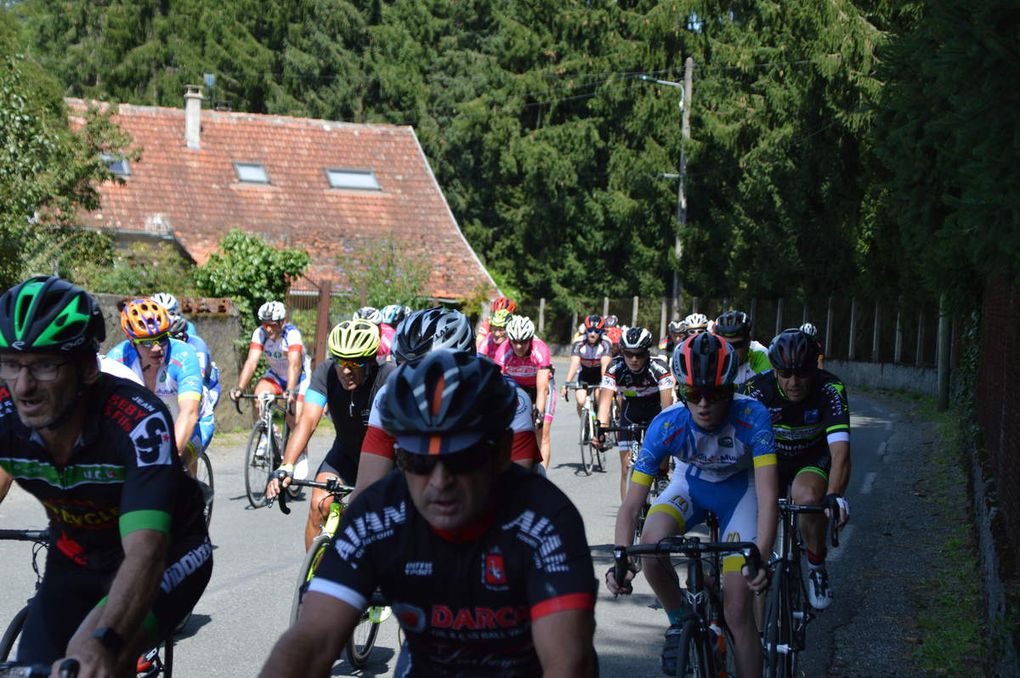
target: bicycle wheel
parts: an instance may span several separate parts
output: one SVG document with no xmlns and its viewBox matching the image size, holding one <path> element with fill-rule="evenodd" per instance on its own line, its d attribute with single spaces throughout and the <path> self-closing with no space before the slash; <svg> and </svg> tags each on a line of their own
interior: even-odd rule
<svg viewBox="0 0 1020 678">
<path fill-rule="evenodd" d="M 265 506 L 269 503 L 265 496 L 265 490 L 274 469 L 272 465 L 273 457 L 272 443 L 260 421 L 252 430 L 246 451 L 244 472 L 246 493 L 250 504 L 254 508 L 260 508 Z"/>
<path fill-rule="evenodd" d="M 579 443 L 582 465 L 582 469 L 585 475 L 591 475 L 593 465 L 592 458 L 591 438 L 589 430 L 589 410 L 586 406 L 582 411 L 579 426 Z"/>
<path fill-rule="evenodd" d="M 699 627 L 699 621 L 695 619 L 690 619 L 685 622 L 681 634 L 675 674 L 678 678 L 713 678 L 713 672 L 710 663 L 710 655 L 711 649 L 707 645 L 704 635 Z"/>
<path fill-rule="evenodd" d="M 786 678 L 792 675 L 792 665 L 794 654 L 791 650 L 792 642 L 792 616 L 789 604 L 789 584 L 788 567 L 786 563 L 781 562 L 776 565 L 766 606 L 764 638 L 765 648 L 764 676 L 768 678 Z"/>
<path fill-rule="evenodd" d="M 381 622 L 375 622 L 370 619 L 368 611 L 362 614 L 361 619 L 348 640 L 346 647 L 348 659 L 352 666 L 359 669 L 364 667 L 375 644 Z"/>
<path fill-rule="evenodd" d="M 332 542 L 331 536 L 327 534 L 319 534 L 314 539 L 303 561 L 292 603 L 290 618 L 291 626 L 295 623 L 299 615 L 302 600 L 308 585 L 322 559 Z"/>
<path fill-rule="evenodd" d="M 196 478 L 200 484 L 205 502 L 204 515 L 207 528 L 211 521 L 214 499 L 214 486 L 211 462 L 207 454 L 203 451 L 199 456 L 197 463 L 197 474 Z"/>
<path fill-rule="evenodd" d="M 23 628 L 28 611 L 28 606 L 26 605 L 17 613 L 5 631 L 0 641 L 0 662 L 8 660 L 11 655 Z"/>
</svg>

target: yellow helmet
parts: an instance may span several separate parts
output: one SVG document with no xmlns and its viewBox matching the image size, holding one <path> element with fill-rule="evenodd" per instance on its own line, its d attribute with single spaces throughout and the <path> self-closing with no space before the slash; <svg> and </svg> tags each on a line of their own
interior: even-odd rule
<svg viewBox="0 0 1020 678">
<path fill-rule="evenodd" d="M 508 310 L 504 309 L 498 309 L 491 314 L 489 325 L 495 328 L 501 328 L 506 326 L 512 316 Z"/>
<path fill-rule="evenodd" d="M 377 325 L 365 320 L 351 320 L 339 323 L 330 332 L 327 342 L 329 352 L 333 357 L 343 359 L 351 359 L 375 357 L 380 343 L 380 331 Z"/>
</svg>

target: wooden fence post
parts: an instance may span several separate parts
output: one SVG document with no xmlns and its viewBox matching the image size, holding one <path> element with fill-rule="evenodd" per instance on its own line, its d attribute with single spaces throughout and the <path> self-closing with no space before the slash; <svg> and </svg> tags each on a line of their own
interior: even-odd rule
<svg viewBox="0 0 1020 678">
<path fill-rule="evenodd" d="M 328 334 L 331 328 L 329 316 L 330 304 L 331 283 L 326 280 L 321 280 L 319 286 L 317 304 L 316 333 L 314 355 L 315 366 L 321 363 L 325 358 Z"/>
<path fill-rule="evenodd" d="M 609 315 L 609 300 L 608 296 L 603 298 L 603 309 L 602 313 L 603 317 Z"/>
<path fill-rule="evenodd" d="M 693 297 L 692 300 L 692 308 L 691 313 L 696 313 L 698 312 L 699 304 L 699 298 L 697 297 Z"/>
<path fill-rule="evenodd" d="M 803 304 L 803 308 L 801 326 L 809 321 L 809 308 L 806 299 Z"/>
<path fill-rule="evenodd" d="M 875 304 L 873 329 L 872 362 L 876 363 L 880 362 L 880 304 L 877 300 Z"/>
<path fill-rule="evenodd" d="M 773 336 L 778 335 L 782 330 L 784 310 L 784 300 L 781 296 L 778 300 L 776 313 L 775 326 L 775 331 Z"/>
<path fill-rule="evenodd" d="M 923 361 L 925 331 L 923 306 L 919 308 L 918 317 L 918 329 L 914 365 L 921 365 Z"/>
<path fill-rule="evenodd" d="M 825 356 L 828 357 L 831 355 L 832 348 L 832 340 L 833 308 L 833 298 L 830 296 L 827 301 L 827 305 L 825 337 Z"/>
<path fill-rule="evenodd" d="M 539 306 L 538 331 L 539 336 L 544 336 L 545 319 L 546 299 L 543 297 L 541 297 Z"/>
<path fill-rule="evenodd" d="M 667 298 L 663 297 L 661 302 L 660 321 L 660 332 L 659 337 L 666 337 L 667 317 Z"/>
<path fill-rule="evenodd" d="M 855 349 L 855 337 L 856 325 L 857 305 L 856 298 L 852 296 L 851 303 L 849 335 L 848 360 L 851 361 L 854 359 Z"/>
<path fill-rule="evenodd" d="M 572 338 L 579 324 L 578 319 L 578 314 L 575 310 L 572 315 L 570 330 L 570 335 Z"/>
<path fill-rule="evenodd" d="M 639 297 L 635 295 L 632 299 L 632 319 L 631 326 L 637 326 L 639 303 Z"/>
<path fill-rule="evenodd" d="M 894 354 L 894 363 L 898 364 L 902 362 L 903 331 L 901 318 L 902 312 L 902 298 L 899 298 L 897 305 Z"/>
<path fill-rule="evenodd" d="M 751 322 L 753 328 L 757 315 L 757 298 L 752 298 L 749 311 L 749 315 Z"/>
<path fill-rule="evenodd" d="M 937 376 L 938 391 L 937 410 L 942 411 L 948 410 L 950 391 L 950 368 L 949 364 L 950 352 L 950 323 L 948 301 L 944 293 L 940 298 L 939 307 L 939 316 L 937 350 Z"/>
</svg>

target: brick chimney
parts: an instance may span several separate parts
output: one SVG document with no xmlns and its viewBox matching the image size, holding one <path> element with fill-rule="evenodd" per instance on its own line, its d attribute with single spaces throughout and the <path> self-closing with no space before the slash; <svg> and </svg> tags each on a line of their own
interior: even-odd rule
<svg viewBox="0 0 1020 678">
<path fill-rule="evenodd" d="M 201 147 L 201 114 L 202 90 L 200 86 L 192 85 L 188 85 L 184 96 L 185 102 L 185 139 L 187 148 L 198 151 Z"/>
</svg>

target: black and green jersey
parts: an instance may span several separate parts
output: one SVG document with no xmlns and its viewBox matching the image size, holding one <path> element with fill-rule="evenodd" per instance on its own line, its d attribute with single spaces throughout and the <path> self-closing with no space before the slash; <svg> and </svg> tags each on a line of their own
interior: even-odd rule
<svg viewBox="0 0 1020 678">
<path fill-rule="evenodd" d="M 773 425 L 777 451 L 780 457 L 790 457 L 813 452 L 827 452 L 829 443 L 850 440 L 849 410 L 845 386 L 836 376 L 823 370 L 816 372 L 812 389 L 807 398 L 799 403 L 793 403 L 786 399 L 779 386 L 774 372 L 770 371 L 756 375 L 738 388 L 740 392 L 759 400 L 769 409 Z"/>
<path fill-rule="evenodd" d="M 103 571 L 116 569 L 124 557 L 120 537 L 137 530 L 154 529 L 170 534 L 169 556 L 175 555 L 174 545 L 191 536 L 204 534 L 203 499 L 198 483 L 188 476 L 175 448 L 173 422 L 165 405 L 149 390 L 125 379 L 104 375 L 84 397 L 88 404 L 84 428 L 69 463 L 61 469 L 53 464 L 40 436 L 21 422 L 7 386 L 0 383 L 0 466 L 44 505 L 49 518 L 52 543 L 59 552 L 81 567 Z"/>
</svg>

